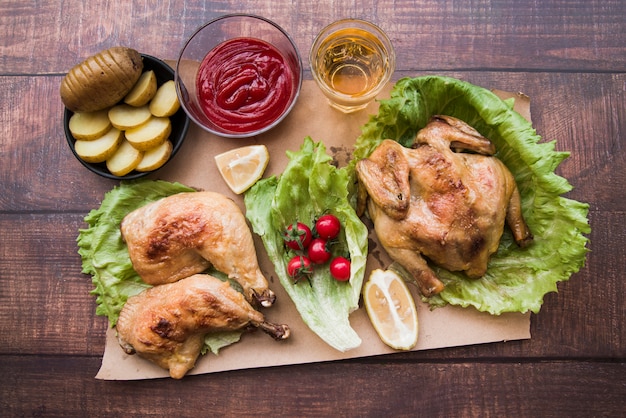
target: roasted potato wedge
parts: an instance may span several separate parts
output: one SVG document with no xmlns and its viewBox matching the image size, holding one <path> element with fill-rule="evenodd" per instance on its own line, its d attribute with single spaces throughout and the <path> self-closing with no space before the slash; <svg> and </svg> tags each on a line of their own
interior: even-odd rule
<svg viewBox="0 0 626 418">
<path fill-rule="evenodd" d="M 160 144 L 169 137 L 172 128 L 170 119 L 165 117 L 161 118 L 157 117 L 151 117 L 147 122 L 135 128 L 125 131 L 126 138 L 131 145 L 141 151 L 146 151 Z"/>
<path fill-rule="evenodd" d="M 169 80 L 162 84 L 158 89 L 154 97 L 149 105 L 150 112 L 155 116 L 160 117 L 168 117 L 174 115 L 180 107 L 180 105 L 176 91 L 174 80 Z"/>
<path fill-rule="evenodd" d="M 74 112 L 90 112 L 104 109 L 113 106 L 124 98 L 136 83 L 142 73 L 143 63 L 140 53 L 133 49 L 125 47 L 114 47 L 95 54 L 72 68 L 61 82 L 60 91 L 61 100 L 68 109 Z"/>
<path fill-rule="evenodd" d="M 140 162 L 143 157 L 144 152 L 138 150 L 127 141 L 123 140 L 118 148 L 112 156 L 106 160 L 107 169 L 114 175 L 119 176 L 123 176 L 134 170 Z"/>
<path fill-rule="evenodd" d="M 93 140 L 100 137 L 106 133 L 111 129 L 112 125 L 108 117 L 107 110 L 100 110 L 102 111 L 88 112 L 79 112 L 75 113 L 70 117 L 68 125 L 70 131 L 73 137 L 78 140 Z"/>
<path fill-rule="evenodd" d="M 138 107 L 146 105 L 155 96 L 157 89 L 157 79 L 153 70 L 150 70 L 143 73 L 133 88 L 124 99 L 125 103 L 132 106 Z"/>
<path fill-rule="evenodd" d="M 77 140 L 74 144 L 74 150 L 79 157 L 86 162 L 91 163 L 98 163 L 103 162 L 112 156 L 120 145 L 123 139 L 123 132 L 113 127 L 102 136 L 96 139 L 90 140 Z"/>
<path fill-rule="evenodd" d="M 151 171 L 155 170 L 160 167 L 167 162 L 171 155 L 173 149 L 173 145 L 170 140 L 166 140 L 159 145 L 145 152 L 142 159 L 138 165 L 135 170 L 142 172 Z"/>
<path fill-rule="evenodd" d="M 121 130 L 127 130 L 135 128 L 147 122 L 152 116 L 147 105 L 136 107 L 125 104 L 120 104 L 111 108 L 108 113 L 108 118 L 113 126 Z"/>
</svg>

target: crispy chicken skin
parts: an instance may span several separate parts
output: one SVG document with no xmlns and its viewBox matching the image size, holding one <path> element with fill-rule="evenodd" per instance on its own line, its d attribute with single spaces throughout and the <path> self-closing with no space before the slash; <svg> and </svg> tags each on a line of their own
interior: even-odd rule
<svg viewBox="0 0 626 418">
<path fill-rule="evenodd" d="M 359 181 L 358 213 L 367 209 L 380 242 L 391 258 L 405 268 L 418 283 L 421 293 L 427 297 L 441 292 L 444 286 L 428 265 L 426 259 L 450 271 L 464 271 L 470 278 L 480 278 L 485 274 L 490 256 L 498 249 L 505 222 L 510 226 L 517 244 L 524 247 L 533 237 L 522 216 L 520 196 L 513 176 L 503 163 L 494 156 L 495 147 L 489 140 L 461 120 L 447 116 L 433 116 L 425 128 L 418 132 L 413 147 L 409 149 L 391 140 L 384 140 L 369 157 L 358 162 L 356 168 Z"/>
<path fill-rule="evenodd" d="M 275 296 L 268 286 L 268 282 L 260 270 L 251 232 L 240 209 L 232 200 L 221 194 L 212 192 L 192 192 L 178 194 L 164 198 L 140 208 L 128 214 L 121 223 L 122 238 L 126 242 L 133 267 L 145 282 L 152 285 L 170 283 L 206 270 L 210 266 L 226 274 L 242 286 L 247 300 L 251 303 L 269 307 L 274 303 Z"/>
<path fill-rule="evenodd" d="M 129 298 L 121 311 L 116 326 L 119 343 L 126 353 L 139 355 L 168 370 L 172 378 L 180 379 L 194 366 L 204 342 L 204 336 L 209 332 L 237 330 L 258 327 L 279 341 L 288 338 L 290 333 L 288 326 L 265 322 L 264 315 L 252 307 L 245 299 L 242 294 L 231 287 L 229 283 L 205 274 L 197 274 L 173 283 L 161 285 L 147 289 L 135 296 Z"/>
</svg>

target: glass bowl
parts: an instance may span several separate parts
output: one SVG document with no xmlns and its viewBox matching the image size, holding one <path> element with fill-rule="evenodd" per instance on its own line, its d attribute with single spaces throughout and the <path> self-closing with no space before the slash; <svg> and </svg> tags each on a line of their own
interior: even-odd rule
<svg viewBox="0 0 626 418">
<path fill-rule="evenodd" d="M 176 66 L 175 81 L 181 106 L 190 118 L 203 129 L 218 136 L 232 138 L 242 138 L 254 136 L 270 130 L 282 121 L 294 107 L 300 92 L 303 76 L 301 57 L 293 40 L 283 29 L 273 22 L 262 17 L 246 14 L 228 14 L 215 19 L 198 28 L 182 48 Z"/>
</svg>

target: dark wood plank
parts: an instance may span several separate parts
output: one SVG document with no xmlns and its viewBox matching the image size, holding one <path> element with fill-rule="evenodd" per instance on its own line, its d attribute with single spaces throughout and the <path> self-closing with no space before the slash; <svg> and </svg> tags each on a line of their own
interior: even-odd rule
<svg viewBox="0 0 626 418">
<path fill-rule="evenodd" d="M 3 158 L 0 167 L 0 211 L 28 210 L 33 211 L 51 211 L 86 210 L 77 202 L 88 201 L 92 204 L 100 201 L 104 192 L 112 188 L 117 182 L 99 177 L 86 170 L 73 155 L 66 141 L 63 126 L 63 107 L 59 95 L 60 77 L 0 77 L 0 88 L 3 105 L 7 111 L 0 113 L 0 144 Z M 42 98 L 46 98 L 46 105 L 42 107 Z"/>
<path fill-rule="evenodd" d="M 95 299 L 89 293 L 93 288 L 89 277 L 81 273 L 81 263 L 75 242 L 79 228 L 85 227 L 82 214 L 50 214 L 1 215 L 0 228 L 3 245 L 0 260 L 0 322 L 3 328 L 3 343 L 0 347 L 0 354 L 22 353 L 35 354 L 51 354 L 55 353 L 101 355 L 103 351 L 106 319 L 95 316 Z M 626 270 L 626 252 L 623 246 L 614 247 L 616 242 L 626 242 L 625 230 L 612 227 L 626 223 L 626 213 L 592 212 L 591 252 L 586 267 L 568 281 L 559 285 L 560 292 L 547 295 L 541 313 L 532 317 L 531 328 L 532 339 L 528 341 L 404 354 L 397 354 L 397 358 L 489 358 L 493 357 L 522 358 L 626 358 L 626 342 L 622 324 L 626 314 L 626 284 L 622 279 L 622 272 Z M 390 359 L 382 358 L 383 363 Z"/>
<path fill-rule="evenodd" d="M 626 40 L 623 28 L 626 12 L 620 0 L 574 2 L 563 0 L 544 2 L 487 1 L 459 2 L 392 0 L 369 1 L 348 4 L 330 1 L 306 2 L 253 0 L 246 2 L 246 10 L 274 20 L 293 35 L 307 65 L 309 48 L 318 31 L 333 20 L 346 17 L 359 17 L 378 23 L 389 33 L 397 49 L 399 68 L 413 71 L 468 69 L 623 71 L 626 67 L 626 55 L 622 52 Z M 172 59 L 176 57 L 186 38 L 205 22 L 222 14 L 241 11 L 240 6 L 217 1 L 174 3 L 153 2 L 148 6 L 142 3 L 97 1 L 86 3 L 48 1 L 22 4 L 4 3 L 0 6 L 0 20 L 6 45 L 0 57 L 0 73 L 21 74 L 65 73 L 73 64 L 98 51 L 117 44 L 131 46 L 147 54 Z"/>
<path fill-rule="evenodd" d="M 431 363 L 402 361 L 384 365 L 357 361 L 349 361 L 229 372 L 206 376 L 190 376 L 180 381 L 175 380 L 114 382 L 96 380 L 92 377 L 98 366 L 98 358 L 63 356 L 59 357 L 1 356 L 0 364 L 5 376 L 0 384 L 0 406 L 6 416 L 172 416 L 191 417 L 200 415 L 237 417 L 246 416 L 384 416 L 411 417 L 415 416 L 468 417 L 482 416 L 555 417 L 623 416 L 626 405 L 626 366 L 622 363 L 582 362 L 575 363 L 563 362 L 517 363 L 453 362 Z"/>
<path fill-rule="evenodd" d="M 76 240 L 78 229 L 87 226 L 83 222 L 83 215 L 28 215 L 1 216 L 2 239 L 0 267 L 0 320 L 3 332 L 0 353 L 27 353 L 31 354 L 44 353 L 52 354 L 56 353 L 102 355 L 107 321 L 95 315 L 95 296 L 89 295 L 93 288 L 90 277 L 81 273 L 81 259 L 77 252 Z"/>
<path fill-rule="evenodd" d="M 294 416 L 626 416 L 626 333 L 624 329 L 626 285 L 622 277 L 626 267 L 626 201 L 623 190 L 626 174 L 623 140 L 626 135 L 624 88 L 626 81 L 626 8 L 621 0 L 554 0 L 541 2 L 368 0 L 363 2 L 252 0 L 245 3 L 246 10 L 273 19 L 294 36 L 308 68 L 308 50 L 316 33 L 326 24 L 341 17 L 356 16 L 378 23 L 389 33 L 397 49 L 398 69 L 395 78 L 435 73 L 457 77 L 482 86 L 526 93 L 532 100 L 531 109 L 537 132 L 547 140 L 556 140 L 556 149 L 572 152 L 557 170 L 575 186 L 567 196 L 590 204 L 591 244 L 586 267 L 546 297 L 541 313 L 531 316 L 531 340 L 408 353 L 339 362 L 257 369 L 188 377 L 181 381 L 102 382 L 94 379 L 103 353 L 106 319 L 95 316 L 89 277 L 81 274 L 75 239 L 83 218 L 117 182 L 97 177 L 83 169 L 66 147 L 61 121 L 62 107 L 57 91 L 63 73 L 85 57 L 113 45 L 127 45 L 157 57 L 175 59 L 186 38 L 208 19 L 241 9 L 241 2 L 110 2 L 99 0 L 88 2 L 47 0 L 38 2 L 0 2 L 0 251 L 0 404 L 3 416 L 138 416 L 143 415 Z"/>
<path fill-rule="evenodd" d="M 484 87 L 523 92 L 531 97 L 531 109 L 534 125 L 545 141 L 556 141 L 556 149 L 572 153 L 561 165 L 558 172 L 572 183 L 574 189 L 568 196 L 591 204 L 594 210 L 626 210 L 626 201 L 623 197 L 622 186 L 626 181 L 626 152 L 620 140 L 626 136 L 626 119 L 617 116 L 626 113 L 626 103 L 619 94 L 626 80 L 625 74 L 517 73 L 457 72 L 436 74 L 453 76 Z M 1 77 L 0 82 L 0 94 L 6 95 L 5 106 L 13 111 L 0 114 L 0 145 L 6 157 L 0 167 L 0 211 L 62 211 L 75 210 L 86 211 L 98 206 L 103 194 L 118 182 L 99 177 L 83 168 L 71 153 L 64 136 L 62 121 L 62 105 L 58 96 L 59 77 Z M 418 76 L 430 73 L 403 72 L 396 74 L 396 79 L 402 76 Z M 41 96 L 52 98 L 42 110 L 40 104 Z"/>
</svg>

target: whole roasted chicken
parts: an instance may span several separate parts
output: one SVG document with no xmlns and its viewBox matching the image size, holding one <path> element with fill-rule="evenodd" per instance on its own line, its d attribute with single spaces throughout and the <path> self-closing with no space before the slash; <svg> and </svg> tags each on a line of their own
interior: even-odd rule
<svg viewBox="0 0 626 418">
<path fill-rule="evenodd" d="M 377 237 L 391 258 L 405 268 L 418 283 L 422 294 L 428 297 L 441 292 L 445 287 L 429 266 L 427 260 L 451 271 L 463 271 L 471 278 L 480 278 L 485 274 L 490 256 L 497 250 L 506 223 L 510 227 L 517 245 L 524 246 L 532 241 L 533 237 L 522 215 L 520 196 L 513 176 L 504 164 L 494 156 L 495 146 L 472 127 L 460 120 L 449 116 L 434 116 L 425 127 L 418 132 L 412 148 L 406 148 L 391 140 L 384 140 L 368 158 L 360 160 L 356 166 L 359 183 L 358 213 L 363 213 L 366 208 L 373 222 Z"/>
<path fill-rule="evenodd" d="M 130 213 L 122 220 L 121 227 L 122 238 L 126 242 L 133 267 L 142 279 L 148 284 L 155 285 L 170 283 L 203 271 L 212 266 L 240 284 L 248 302 L 268 307 L 272 305 L 276 297 L 269 288 L 267 279 L 260 270 L 251 232 L 240 209 L 232 200 L 221 194 L 212 192 L 191 192 L 173 195 L 148 204 Z"/>
<path fill-rule="evenodd" d="M 263 314 L 256 310 L 247 302 L 242 294 L 231 287 L 229 283 L 206 274 L 197 274 L 176 282 L 153 287 L 129 298 L 120 313 L 116 326 L 119 343 L 127 354 L 137 354 L 168 370 L 172 378 L 180 379 L 194 366 L 204 344 L 204 338 L 207 333 L 219 331 L 230 331 L 258 327 L 279 341 L 289 337 L 290 331 L 286 325 L 273 324 L 266 322 Z"/>
</svg>

